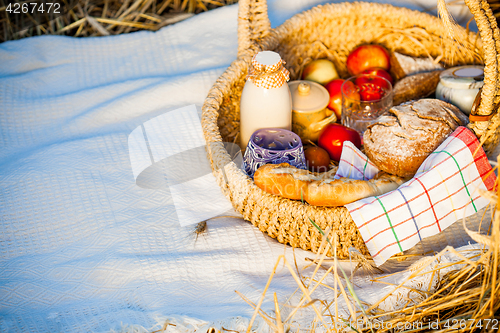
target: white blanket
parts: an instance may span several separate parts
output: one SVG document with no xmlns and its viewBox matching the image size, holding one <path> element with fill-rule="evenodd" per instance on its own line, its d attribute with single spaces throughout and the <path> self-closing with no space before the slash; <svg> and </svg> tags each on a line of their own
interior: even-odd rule
<svg viewBox="0 0 500 333">
<path fill-rule="evenodd" d="M 237 4 L 208 12 L 156 32 L 142 32 L 98 38 L 75 38 L 56 36 L 35 37 L 0 44 L 0 332 L 104 332 L 130 325 L 149 329 L 166 317 L 193 318 L 221 327 L 241 316 L 247 323 L 254 310 L 234 292 L 239 291 L 254 302 L 258 300 L 279 255 L 284 253 L 293 262 L 292 249 L 266 236 L 247 222 L 232 217 L 209 221 L 207 231 L 197 237 L 192 226 L 180 227 L 168 189 L 145 189 L 136 185 L 130 162 L 127 141 L 131 132 L 145 122 L 170 110 L 192 104 L 201 106 L 212 84 L 236 56 Z M 322 1 L 277 0 L 268 2 L 273 27 L 280 24 L 291 15 Z M 283 300 L 295 290 L 296 285 L 286 269 L 280 268 L 270 288 Z M 417 9 L 435 4 L 398 1 L 394 3 Z M 304 257 L 313 257 L 310 252 L 295 250 L 298 266 L 304 266 Z M 267 298 L 262 307 L 265 311 L 273 308 L 272 298 Z"/>
</svg>

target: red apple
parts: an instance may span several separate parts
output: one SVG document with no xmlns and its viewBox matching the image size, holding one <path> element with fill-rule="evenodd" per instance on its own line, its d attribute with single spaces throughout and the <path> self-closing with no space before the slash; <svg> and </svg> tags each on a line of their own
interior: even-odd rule
<svg viewBox="0 0 500 333">
<path fill-rule="evenodd" d="M 302 75 L 302 80 L 307 80 L 316 82 L 324 85 L 329 82 L 339 77 L 333 62 L 327 59 L 319 59 L 311 62 L 304 68 Z"/>
<path fill-rule="evenodd" d="M 324 128 L 319 137 L 318 141 L 318 145 L 329 153 L 331 159 L 338 161 L 340 160 L 342 150 L 343 142 L 347 141 L 351 141 L 356 147 L 361 148 L 361 140 L 360 136 L 358 132 L 352 129 L 339 124 L 334 123 L 330 123 Z"/>
<path fill-rule="evenodd" d="M 345 80 L 341 79 L 335 79 L 326 84 L 325 87 L 328 91 L 330 98 L 330 100 L 328 106 L 329 109 L 335 112 L 337 119 L 340 119 L 342 110 L 342 100 L 341 87 Z"/>
<path fill-rule="evenodd" d="M 374 44 L 367 44 L 359 46 L 350 53 L 347 58 L 346 62 L 347 68 L 350 74 L 355 75 L 359 74 L 367 69 L 374 68 L 381 68 L 388 71 L 390 68 L 390 55 L 388 51 L 382 46 Z"/>
<path fill-rule="evenodd" d="M 355 86 L 359 87 L 359 91 L 360 97 L 362 101 L 373 101 L 380 100 L 384 96 L 391 86 L 390 82 L 382 77 L 368 74 L 363 74 L 355 79 Z"/>
<path fill-rule="evenodd" d="M 368 74 L 382 77 L 386 79 L 393 85 L 394 83 L 392 76 L 385 70 L 381 68 L 371 68 L 363 71 L 361 74 Z"/>
</svg>

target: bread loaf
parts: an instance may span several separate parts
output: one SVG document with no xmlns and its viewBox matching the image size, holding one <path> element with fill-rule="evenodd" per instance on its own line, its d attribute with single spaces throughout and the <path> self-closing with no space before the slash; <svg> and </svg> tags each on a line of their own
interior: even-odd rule
<svg viewBox="0 0 500 333">
<path fill-rule="evenodd" d="M 393 89 L 393 105 L 398 105 L 408 101 L 427 97 L 434 93 L 440 80 L 441 69 L 436 71 L 428 72 L 416 74 L 404 77 L 404 78 L 396 82 Z"/>
<path fill-rule="evenodd" d="M 306 192 L 308 184 L 315 179 L 311 172 L 293 167 L 287 163 L 283 163 L 279 164 L 266 164 L 258 168 L 254 175 L 254 183 L 260 188 L 269 193 L 290 199 L 299 200 L 303 199 Z"/>
<path fill-rule="evenodd" d="M 306 200 L 309 204 L 317 206 L 342 206 L 355 201 L 368 197 L 380 195 L 396 189 L 404 182 L 403 178 L 397 177 L 383 172 L 379 172 L 376 177 L 370 180 L 356 180 L 345 178 L 333 179 L 318 181 L 314 181 L 309 184 L 306 195 Z"/>
<path fill-rule="evenodd" d="M 381 172 L 373 179 L 368 181 L 356 180 L 346 178 L 332 179 L 337 169 L 333 169 L 329 172 L 321 174 L 313 174 L 306 170 L 298 169 L 286 163 L 280 164 L 267 164 L 260 167 L 256 172 L 254 176 L 255 184 L 260 188 L 268 193 L 295 200 L 303 200 L 312 205 L 321 206 L 341 206 L 368 197 L 382 194 L 395 189 L 405 181 L 401 178 Z"/>
<path fill-rule="evenodd" d="M 391 63 L 390 71 L 393 78 L 397 81 L 407 76 L 424 72 L 439 70 L 444 70 L 444 67 L 430 58 L 416 58 L 401 54 L 397 52 L 393 52 L 390 56 L 390 65 Z"/>
<path fill-rule="evenodd" d="M 469 120 L 457 107 L 437 99 L 422 99 L 392 107 L 387 115 L 380 117 L 376 123 L 369 126 L 364 133 L 364 147 L 366 155 L 379 169 L 401 177 L 412 177 L 429 154 L 435 150 L 445 139 L 450 134 L 459 126 L 466 126 Z"/>
</svg>

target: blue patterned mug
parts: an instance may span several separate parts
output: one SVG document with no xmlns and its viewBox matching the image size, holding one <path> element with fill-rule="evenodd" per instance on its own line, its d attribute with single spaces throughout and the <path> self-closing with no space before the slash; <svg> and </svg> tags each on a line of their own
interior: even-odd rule
<svg viewBox="0 0 500 333">
<path fill-rule="evenodd" d="M 262 165 L 271 163 L 272 164 L 288 163 L 291 165 L 301 169 L 306 169 L 306 165 L 303 147 L 300 137 L 296 134 L 288 130 L 277 128 L 264 128 L 258 130 L 253 133 L 248 143 L 243 160 L 243 169 L 249 176 L 253 178 L 255 171 Z"/>
</svg>

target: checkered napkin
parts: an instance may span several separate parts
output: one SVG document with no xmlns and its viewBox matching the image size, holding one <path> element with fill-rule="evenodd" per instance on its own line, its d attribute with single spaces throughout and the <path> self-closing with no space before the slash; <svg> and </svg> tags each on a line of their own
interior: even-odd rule
<svg viewBox="0 0 500 333">
<path fill-rule="evenodd" d="M 345 141 L 343 144 L 341 157 L 339 164 L 338 169 L 333 179 L 338 179 L 342 177 L 345 177 L 350 179 L 367 180 L 371 179 L 376 176 L 379 171 L 379 169 L 350 141 Z"/>
<path fill-rule="evenodd" d="M 459 219 L 472 215 L 488 204 L 488 200 L 480 196 L 479 190 L 493 190 L 496 178 L 484 152 L 474 134 L 464 127 L 459 127 L 424 161 L 414 177 L 396 190 L 380 196 L 366 198 L 347 205 L 346 206 L 358 228 L 376 265 L 380 265 L 393 255 L 411 248 L 423 239 L 439 233 Z M 351 144 L 344 145 L 339 168 L 340 175 L 358 179 L 370 179 L 376 172 L 376 167 L 358 150 Z"/>
</svg>

